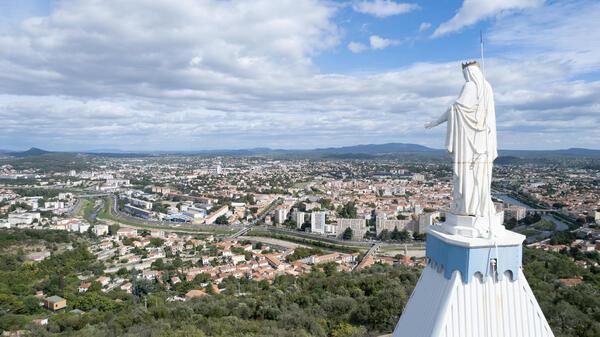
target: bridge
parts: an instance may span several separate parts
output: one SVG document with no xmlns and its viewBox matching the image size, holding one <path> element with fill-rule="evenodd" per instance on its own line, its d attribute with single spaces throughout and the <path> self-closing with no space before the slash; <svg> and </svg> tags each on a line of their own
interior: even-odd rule
<svg viewBox="0 0 600 337">
<path fill-rule="evenodd" d="M 229 237 L 229 239 L 236 239 L 236 238 L 245 234 L 249 231 L 250 231 L 251 227 L 249 226 L 247 226 Z"/>
<path fill-rule="evenodd" d="M 555 213 L 560 213 L 560 210 L 552 209 L 535 209 L 527 208 L 526 211 L 528 213 L 539 214 L 544 215 L 542 214 Z"/>
<path fill-rule="evenodd" d="M 229 237 L 229 239 L 236 239 L 236 238 L 245 234 L 249 231 L 250 231 L 252 226 L 254 225 L 263 218 L 266 217 L 267 214 L 272 211 L 272 209 L 280 204 L 282 200 L 281 198 L 278 198 L 265 209 L 259 217 L 254 220 L 245 227 L 239 231 Z"/>
<path fill-rule="evenodd" d="M 378 250 L 382 243 L 380 242 L 376 242 L 363 257 L 363 258 L 359 264 L 355 266 L 352 270 L 356 270 L 356 269 L 360 270 L 360 269 L 364 268 L 365 263 L 370 259 L 367 259 L 371 256 Z"/>
<path fill-rule="evenodd" d="M 104 193 L 100 193 L 98 194 L 85 194 L 75 196 L 78 198 L 93 198 L 109 196 L 112 194 Z"/>
</svg>

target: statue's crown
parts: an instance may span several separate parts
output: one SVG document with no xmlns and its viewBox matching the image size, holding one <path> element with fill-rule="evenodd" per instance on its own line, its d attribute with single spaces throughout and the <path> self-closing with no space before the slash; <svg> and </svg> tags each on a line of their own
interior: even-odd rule
<svg viewBox="0 0 600 337">
<path fill-rule="evenodd" d="M 462 64 L 462 69 L 464 69 L 469 66 L 474 65 L 478 67 L 479 67 L 479 64 L 477 60 L 472 60 L 474 61 L 463 63 Z"/>
</svg>

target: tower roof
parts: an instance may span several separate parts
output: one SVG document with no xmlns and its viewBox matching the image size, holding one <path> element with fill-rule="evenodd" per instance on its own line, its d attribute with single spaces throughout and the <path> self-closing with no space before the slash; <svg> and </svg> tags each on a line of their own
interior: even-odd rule
<svg viewBox="0 0 600 337">
<path fill-rule="evenodd" d="M 520 268 L 518 277 L 514 281 L 509 277 L 498 278 L 489 277 L 485 280 L 473 275 L 471 282 L 463 283 L 460 271 L 454 271 L 450 280 L 428 265 L 424 270 L 414 291 L 394 331 L 393 337 L 500 337 L 547 337 L 554 336 Z"/>
</svg>

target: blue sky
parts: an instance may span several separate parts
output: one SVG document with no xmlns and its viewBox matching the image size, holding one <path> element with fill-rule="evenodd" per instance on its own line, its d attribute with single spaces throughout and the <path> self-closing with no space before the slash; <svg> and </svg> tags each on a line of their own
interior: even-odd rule
<svg viewBox="0 0 600 337">
<path fill-rule="evenodd" d="M 499 147 L 505 149 L 553 149 L 573 147 L 600 148 L 600 26 L 600 2 L 589 0 L 488 0 L 432 1 L 353 0 L 349 1 L 284 0 L 223 1 L 217 0 L 146 1 L 138 0 L 64 0 L 60 1 L 0 0 L 0 149 L 23 149 L 33 146 L 54 150 L 122 149 L 127 150 L 187 150 L 260 147 L 287 148 L 308 148 L 391 142 L 416 143 L 438 148 L 444 147 L 444 126 L 424 131 L 423 124 L 438 117 L 457 96 L 463 83 L 459 62 L 479 57 L 479 30 L 484 32 L 487 77 L 495 92 Z"/>
<path fill-rule="evenodd" d="M 328 53 L 323 54 L 315 58 L 315 63 L 325 72 L 345 73 L 383 71 L 410 65 L 416 62 L 450 62 L 459 59 L 468 59 L 480 56 L 480 29 L 484 29 L 489 25 L 487 20 L 478 23 L 470 29 L 466 29 L 460 34 L 451 34 L 442 39 L 430 39 L 435 27 L 434 25 L 420 31 L 421 24 L 431 25 L 449 20 L 462 5 L 462 1 L 442 1 L 413 2 L 420 7 L 406 13 L 384 17 L 376 17 L 370 14 L 355 11 L 351 5 L 343 7 L 340 11 L 337 18 L 345 31 L 345 37 L 344 42 Z M 377 50 L 368 50 L 358 53 L 351 52 L 347 47 L 349 42 L 356 42 L 369 45 L 369 38 L 374 35 L 384 38 L 399 41 L 399 45 Z M 343 4 L 348 2 L 337 2 Z"/>
</svg>

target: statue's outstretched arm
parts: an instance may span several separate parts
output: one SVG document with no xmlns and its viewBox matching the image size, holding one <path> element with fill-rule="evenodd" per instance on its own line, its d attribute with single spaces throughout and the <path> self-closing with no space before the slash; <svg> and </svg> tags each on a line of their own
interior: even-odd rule
<svg viewBox="0 0 600 337">
<path fill-rule="evenodd" d="M 429 129 L 441 124 L 447 121 L 448 119 L 448 114 L 450 110 L 450 108 L 448 108 L 436 121 L 432 122 L 428 122 L 425 124 L 425 128 Z"/>
</svg>

